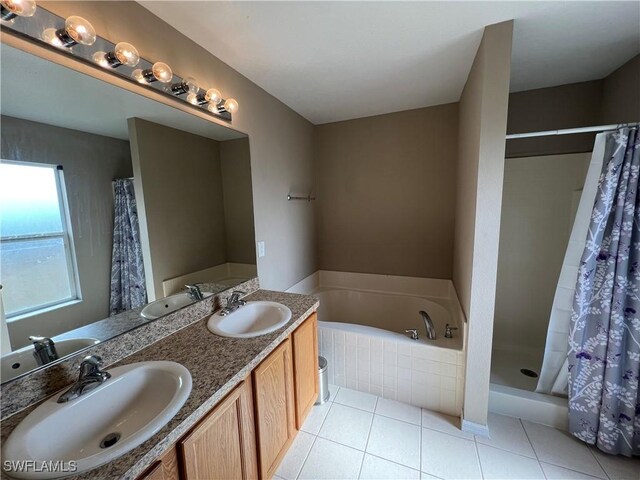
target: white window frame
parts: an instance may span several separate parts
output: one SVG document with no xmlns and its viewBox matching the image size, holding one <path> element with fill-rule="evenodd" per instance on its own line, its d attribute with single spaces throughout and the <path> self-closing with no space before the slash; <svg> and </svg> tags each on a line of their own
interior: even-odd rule
<svg viewBox="0 0 640 480">
<path fill-rule="evenodd" d="M 36 241 L 45 239 L 62 238 L 67 264 L 67 270 L 69 278 L 70 296 L 43 304 L 35 305 L 10 313 L 6 313 L 6 322 L 16 321 L 77 302 L 82 300 L 73 235 L 67 194 L 64 179 L 63 166 L 42 163 L 15 161 L 2 159 L 2 163 L 25 166 L 48 168 L 54 170 L 54 176 L 58 201 L 58 207 L 61 217 L 62 230 L 58 232 L 39 234 L 8 236 L 0 236 L 0 245 L 5 243 L 27 241 Z"/>
</svg>

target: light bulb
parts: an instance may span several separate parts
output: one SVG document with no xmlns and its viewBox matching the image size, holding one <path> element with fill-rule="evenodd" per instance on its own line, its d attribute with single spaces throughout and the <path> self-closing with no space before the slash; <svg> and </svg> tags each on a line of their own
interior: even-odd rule
<svg viewBox="0 0 640 480">
<path fill-rule="evenodd" d="M 59 37 L 55 28 L 48 28 L 43 31 L 42 38 L 45 42 L 60 48 L 64 46 L 63 42 Z"/>
<path fill-rule="evenodd" d="M 8 21 L 18 16 L 25 17 L 29 17 L 33 16 L 37 7 L 35 0 L 0 0 L 0 19 Z"/>
<path fill-rule="evenodd" d="M 89 46 L 96 42 L 96 34 L 95 30 L 89 21 L 79 16 L 71 16 L 66 19 L 65 24 L 64 33 L 71 39 L 73 43 L 64 46 L 71 46 L 78 43 Z M 64 43 L 68 43 L 67 39 L 63 38 L 62 39 Z"/>
<path fill-rule="evenodd" d="M 144 75 L 143 71 L 141 69 L 137 69 L 132 72 L 132 78 L 139 82 L 139 83 L 146 84 L 147 82 Z"/>
<path fill-rule="evenodd" d="M 239 104 L 238 103 L 235 99 L 231 98 L 230 98 L 225 101 L 224 106 L 225 110 L 230 113 L 232 114 L 237 112 L 239 108 Z"/>
<path fill-rule="evenodd" d="M 198 94 L 199 88 L 197 80 L 192 77 L 188 77 L 181 81 L 181 82 L 171 85 L 171 91 L 177 95 L 181 95 L 185 93 L 192 94 Z M 189 95 L 186 99 L 189 100 Z"/>
<path fill-rule="evenodd" d="M 107 57 L 107 53 L 103 51 L 96 51 L 92 56 L 93 61 L 100 66 L 106 68 L 110 66 Z"/>
<path fill-rule="evenodd" d="M 173 77 L 172 69 L 165 63 L 161 62 L 156 62 L 152 67 L 151 71 L 155 79 L 163 83 L 169 83 Z"/>
<path fill-rule="evenodd" d="M 189 93 L 186 98 L 188 102 L 194 105 L 199 105 L 197 93 Z"/>
<path fill-rule="evenodd" d="M 115 47 L 113 54 L 119 65 L 111 65 L 115 67 L 121 65 L 126 65 L 132 67 L 136 66 L 139 62 L 140 57 L 138 52 L 136 48 L 132 45 L 126 42 L 119 42 Z"/>
<path fill-rule="evenodd" d="M 217 105 L 221 100 L 222 99 L 221 94 L 218 89 L 213 88 L 206 90 L 205 97 L 206 101 L 214 104 Z"/>
<path fill-rule="evenodd" d="M 209 112 L 217 114 L 219 113 L 219 108 L 218 110 L 217 104 L 212 103 L 208 103 L 207 108 Z"/>
</svg>

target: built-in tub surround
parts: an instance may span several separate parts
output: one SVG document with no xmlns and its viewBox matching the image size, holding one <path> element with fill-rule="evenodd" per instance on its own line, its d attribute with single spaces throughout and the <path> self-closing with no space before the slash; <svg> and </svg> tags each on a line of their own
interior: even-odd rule
<svg viewBox="0 0 640 480">
<path fill-rule="evenodd" d="M 320 305 L 318 312 L 319 342 L 320 354 L 327 359 L 329 382 L 338 385 L 460 417 L 463 403 L 466 325 L 451 281 L 380 275 L 320 271 L 294 286 L 291 290 L 312 292 L 319 297 Z M 436 340 L 428 340 L 420 310 L 427 312 L 433 321 L 437 336 Z M 404 332 L 408 329 L 416 329 L 420 338 L 414 341 Z M 455 328 L 452 338 L 444 338 L 446 323 Z"/>
<path fill-rule="evenodd" d="M 293 332 L 318 306 L 317 297 L 260 290 L 245 298 L 249 301 L 273 301 L 287 306 L 292 311 L 292 319 L 287 325 L 275 332 L 263 336 L 245 339 L 226 338 L 213 335 L 206 328 L 208 313 L 200 316 L 196 321 L 134 354 L 123 359 L 114 366 L 146 361 L 165 360 L 177 362 L 188 369 L 192 377 L 192 391 L 187 401 L 177 414 L 154 436 L 128 453 L 106 465 L 72 478 L 85 480 L 101 478 L 134 480 L 149 467 L 162 453 L 186 433 L 239 383 L 265 358 Z M 33 406 L 2 421 L 2 442 L 6 439 L 16 425 L 32 410 Z M 10 478 L 3 474 L 2 479 Z"/>
<path fill-rule="evenodd" d="M 108 341 L 102 342 L 67 358 L 55 364 L 33 372 L 4 384 L 0 387 L 1 419 L 5 418 L 47 397 L 76 380 L 80 363 L 86 355 L 100 355 L 107 367 L 158 341 L 212 313 L 231 296 L 232 290 L 226 290 L 156 320 L 145 323 L 134 330 L 130 330 Z M 253 292 L 259 288 L 258 278 L 254 278 L 238 285 L 238 289 L 248 293 Z"/>
</svg>

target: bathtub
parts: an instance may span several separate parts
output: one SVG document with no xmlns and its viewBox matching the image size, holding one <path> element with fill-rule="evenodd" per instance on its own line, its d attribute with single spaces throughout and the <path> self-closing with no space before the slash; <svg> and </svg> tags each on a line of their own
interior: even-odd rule
<svg viewBox="0 0 640 480">
<path fill-rule="evenodd" d="M 411 279 L 381 275 L 358 274 L 338 272 L 319 272 L 289 290 L 301 293 L 312 293 L 319 297 L 320 307 L 318 311 L 319 349 L 321 355 L 327 359 L 329 383 L 369 393 L 451 415 L 460 416 L 462 409 L 464 382 L 464 343 L 466 324 L 452 286 L 447 280 Z M 436 340 L 428 340 L 419 310 L 425 310 L 432 319 L 437 333 Z M 457 328 L 452 339 L 443 338 L 446 323 Z M 420 340 L 411 340 L 404 331 L 413 328 L 418 330 Z"/>
</svg>

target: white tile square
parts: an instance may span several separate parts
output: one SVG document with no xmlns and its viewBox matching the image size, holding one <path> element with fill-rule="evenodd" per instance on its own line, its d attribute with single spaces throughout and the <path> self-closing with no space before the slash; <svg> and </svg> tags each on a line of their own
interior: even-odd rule
<svg viewBox="0 0 640 480">
<path fill-rule="evenodd" d="M 321 405 L 314 405 L 309 413 L 302 426 L 301 425 L 301 430 L 314 435 L 317 435 L 329 411 L 331 406 L 331 402 L 328 402 Z"/>
<path fill-rule="evenodd" d="M 406 368 L 398 367 L 397 372 L 397 376 L 398 380 L 403 380 L 410 381 L 411 379 L 412 370 L 408 368 Z"/>
<path fill-rule="evenodd" d="M 380 398 L 377 403 L 375 413 L 381 415 L 417 425 L 421 425 L 421 409 L 412 405 L 389 399 Z"/>
<path fill-rule="evenodd" d="M 406 368 L 407 369 L 411 367 L 412 358 L 408 355 L 402 354 L 398 354 L 397 361 L 398 367 Z"/>
<path fill-rule="evenodd" d="M 303 431 L 300 431 L 293 442 L 277 470 L 276 475 L 281 478 L 287 480 L 295 480 L 300 472 L 316 437 Z"/>
<path fill-rule="evenodd" d="M 490 438 L 476 436 L 477 443 L 503 449 L 518 454 L 533 458 L 536 458 L 535 454 L 520 420 L 516 418 L 500 415 L 493 413 L 489 413 L 488 422 Z"/>
<path fill-rule="evenodd" d="M 366 393 L 370 393 L 371 390 L 371 386 L 369 382 L 361 381 L 359 380 L 357 384 L 358 386 L 358 391 Z"/>
<path fill-rule="evenodd" d="M 335 398 L 333 402 L 371 412 L 374 412 L 377 399 L 378 398 L 374 395 L 346 388 L 341 388 Z"/>
<path fill-rule="evenodd" d="M 478 445 L 478 452 L 483 476 L 485 480 L 519 479 L 527 480 L 532 479 L 539 479 L 544 480 L 545 477 L 540 467 L 538 460 L 526 457 L 509 452 L 484 445 Z"/>
<path fill-rule="evenodd" d="M 443 479 L 482 479 L 475 442 L 451 435 L 422 428 L 422 457 L 421 471 Z"/>
<path fill-rule="evenodd" d="M 365 455 L 360 475 L 360 480 L 420 480 L 420 474 L 419 470 L 415 470 L 399 464 L 392 462 L 365 453 Z"/>
<path fill-rule="evenodd" d="M 470 433 L 464 432 L 460 429 L 461 423 L 460 418 L 453 416 L 446 415 L 441 413 L 423 409 L 422 412 L 422 426 L 434 430 L 452 435 L 469 440 L 473 440 L 474 436 Z"/>
<path fill-rule="evenodd" d="M 397 391 L 397 400 L 404 403 L 409 404 L 411 403 L 411 395 L 412 385 L 411 381 L 398 380 Z"/>
<path fill-rule="evenodd" d="M 415 469 L 420 469 L 420 427 L 415 425 L 379 415 L 375 415 L 368 443 L 366 448 L 366 452 L 406 466 Z"/>
<path fill-rule="evenodd" d="M 334 402 L 318 434 L 321 437 L 360 450 L 364 450 L 366 445 L 373 417 L 372 413 L 338 404 Z"/>
<path fill-rule="evenodd" d="M 606 478 L 606 475 L 587 446 L 566 432 L 547 426 L 536 424 L 531 422 L 523 421 L 524 428 L 531 442 L 539 460 L 544 462 L 553 464 L 601 478 Z"/>
<path fill-rule="evenodd" d="M 417 357 L 411 357 L 411 369 L 416 370 L 414 371 L 426 372 L 428 371 L 428 367 L 429 361 L 423 358 Z"/>
<path fill-rule="evenodd" d="M 326 440 L 322 438 L 317 438 L 305 462 L 301 472 L 298 478 L 302 479 L 317 480 L 342 480 L 357 479 L 362 463 L 364 453 L 360 451 Z"/>
</svg>

